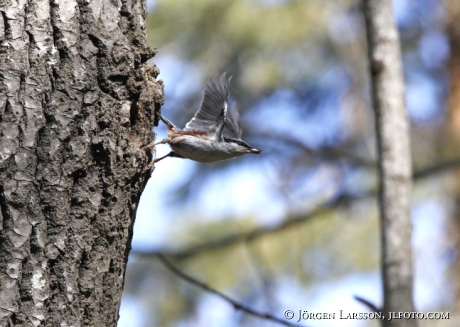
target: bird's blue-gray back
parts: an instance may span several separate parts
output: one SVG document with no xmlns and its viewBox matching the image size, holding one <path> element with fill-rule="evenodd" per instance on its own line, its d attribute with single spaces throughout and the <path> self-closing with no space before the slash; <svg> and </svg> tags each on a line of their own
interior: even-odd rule
<svg viewBox="0 0 460 327">
<path fill-rule="evenodd" d="M 215 131 L 215 126 L 226 112 L 229 94 L 229 86 L 230 78 L 227 80 L 224 72 L 219 79 L 215 78 L 212 79 L 205 84 L 205 88 L 203 92 L 203 99 L 200 108 L 190 122 L 186 123 L 185 130 L 196 130 L 211 133 Z"/>
<path fill-rule="evenodd" d="M 218 78 L 216 77 L 207 82 L 203 94 L 203 99 L 200 108 L 191 121 L 186 124 L 185 129 L 187 131 L 197 130 L 208 133 L 214 133 L 223 125 L 221 137 L 228 138 L 235 138 L 239 139 L 241 136 L 241 131 L 238 125 L 238 114 L 235 107 L 228 109 L 230 81 L 232 77 L 226 78 L 226 74 L 225 72 Z"/>
</svg>

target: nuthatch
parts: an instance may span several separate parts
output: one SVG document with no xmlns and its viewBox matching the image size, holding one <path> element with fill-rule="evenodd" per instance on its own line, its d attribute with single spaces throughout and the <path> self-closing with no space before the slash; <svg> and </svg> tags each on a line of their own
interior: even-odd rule
<svg viewBox="0 0 460 327">
<path fill-rule="evenodd" d="M 167 119 L 160 115 L 160 119 L 168 126 L 168 137 L 156 143 L 153 143 L 145 147 L 144 150 L 150 150 L 158 144 L 163 144 L 168 143 L 173 151 L 164 156 L 154 160 L 153 164 L 167 157 L 187 158 L 199 162 L 206 163 L 218 161 L 240 156 L 251 153 L 258 154 L 262 151 L 251 147 L 241 139 L 242 131 L 238 124 L 239 114 L 234 106 L 228 107 L 230 76 L 227 80 L 224 72 L 219 79 L 216 77 L 207 82 L 203 94 L 203 99 L 200 108 L 192 119 L 186 124 L 185 128 L 181 130 Z"/>
</svg>

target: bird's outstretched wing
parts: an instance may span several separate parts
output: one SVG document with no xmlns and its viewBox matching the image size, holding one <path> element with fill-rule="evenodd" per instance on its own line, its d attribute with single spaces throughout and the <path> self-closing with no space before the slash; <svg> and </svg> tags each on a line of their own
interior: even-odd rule
<svg viewBox="0 0 460 327">
<path fill-rule="evenodd" d="M 241 139 L 242 131 L 238 124 L 239 118 L 239 114 L 237 109 L 237 105 L 234 101 L 229 107 L 222 132 L 222 136 L 225 138 L 230 139 Z"/>
<path fill-rule="evenodd" d="M 203 94 L 203 99 L 200 108 L 193 118 L 186 124 L 184 130 L 188 131 L 195 130 L 211 133 L 220 132 L 222 131 L 222 124 L 226 118 L 227 112 L 229 93 L 229 86 L 231 79 L 231 77 L 227 79 L 225 71 L 219 78 L 216 77 L 207 82 Z"/>
</svg>

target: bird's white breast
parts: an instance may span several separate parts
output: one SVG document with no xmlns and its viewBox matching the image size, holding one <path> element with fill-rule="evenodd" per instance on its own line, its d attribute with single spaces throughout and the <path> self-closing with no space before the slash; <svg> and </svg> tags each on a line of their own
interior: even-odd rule
<svg viewBox="0 0 460 327">
<path fill-rule="evenodd" d="M 189 135 L 182 135 L 173 138 L 170 142 L 170 145 L 173 151 L 185 158 L 205 163 L 214 162 L 244 155 L 245 153 L 236 151 L 236 147 L 231 143 L 214 141 Z"/>
</svg>

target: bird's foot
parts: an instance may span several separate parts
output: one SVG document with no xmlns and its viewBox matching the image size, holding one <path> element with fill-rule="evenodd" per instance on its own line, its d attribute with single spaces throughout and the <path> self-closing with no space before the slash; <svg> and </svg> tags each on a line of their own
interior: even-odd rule
<svg viewBox="0 0 460 327">
<path fill-rule="evenodd" d="M 142 150 L 146 152 L 150 151 L 150 152 L 152 156 L 151 162 L 146 166 L 145 170 L 150 170 L 150 171 L 152 174 L 155 168 L 155 166 L 154 165 L 157 160 L 156 153 L 156 149 L 155 147 L 156 143 L 152 142 L 152 143 L 148 145 L 143 147 Z"/>
<path fill-rule="evenodd" d="M 145 170 L 150 170 L 150 174 L 151 172 L 152 174 L 155 169 L 155 161 L 150 162 L 146 167 Z"/>
<path fill-rule="evenodd" d="M 152 143 L 147 145 L 142 148 L 142 150 L 147 151 L 151 150 L 154 147 L 159 144 L 162 144 L 169 143 L 169 138 L 166 138 L 160 141 L 155 143 L 153 141 Z"/>
<path fill-rule="evenodd" d="M 146 152 L 150 150 L 154 147 L 154 143 L 150 143 L 152 144 L 149 144 L 143 147 L 142 150 Z"/>
</svg>

